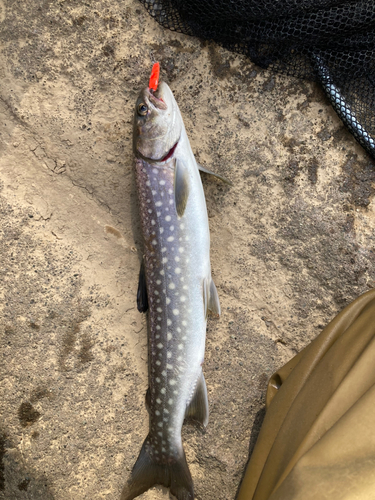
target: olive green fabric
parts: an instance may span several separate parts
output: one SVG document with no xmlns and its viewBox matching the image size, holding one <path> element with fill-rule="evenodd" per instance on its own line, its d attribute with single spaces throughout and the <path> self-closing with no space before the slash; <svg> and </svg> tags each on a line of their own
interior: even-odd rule
<svg viewBox="0 0 375 500">
<path fill-rule="evenodd" d="M 267 412 L 259 435 L 236 500 L 363 500 L 375 498 L 375 290 L 371 290 L 357 299 L 338 314 L 316 339 L 271 377 L 268 386 L 266 402 Z"/>
</svg>

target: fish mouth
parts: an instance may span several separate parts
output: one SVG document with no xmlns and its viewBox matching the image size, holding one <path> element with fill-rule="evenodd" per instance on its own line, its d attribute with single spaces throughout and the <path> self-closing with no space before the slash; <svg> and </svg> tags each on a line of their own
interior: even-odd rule
<svg viewBox="0 0 375 500">
<path fill-rule="evenodd" d="M 162 98 L 157 96 L 152 89 L 148 88 L 147 87 L 148 98 L 149 100 L 156 108 L 165 110 L 167 109 L 167 105 L 166 104 Z"/>
</svg>

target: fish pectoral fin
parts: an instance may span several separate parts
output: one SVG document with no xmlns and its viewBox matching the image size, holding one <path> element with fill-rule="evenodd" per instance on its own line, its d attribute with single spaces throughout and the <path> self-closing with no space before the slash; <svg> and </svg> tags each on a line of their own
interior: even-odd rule
<svg viewBox="0 0 375 500">
<path fill-rule="evenodd" d="M 211 276 L 209 278 L 205 278 L 203 284 L 203 296 L 205 316 L 207 319 L 208 311 L 209 311 L 213 314 L 220 315 L 221 311 L 219 299 L 217 290 L 214 282 Z"/>
<path fill-rule="evenodd" d="M 132 500 L 146 491 L 156 485 L 162 485 L 170 489 L 171 494 L 175 496 L 178 500 L 194 500 L 193 483 L 186 459 L 183 449 L 178 456 L 174 456 L 164 463 L 155 460 L 155 454 L 153 453 L 152 436 L 149 434 L 144 442 L 137 460 L 133 468 L 130 478 L 124 487 L 121 494 L 121 500 Z"/>
<path fill-rule="evenodd" d="M 179 217 L 183 216 L 186 206 L 189 194 L 189 175 L 188 170 L 184 162 L 177 158 L 176 160 L 175 167 L 174 186 L 175 204 L 176 210 Z"/>
<path fill-rule="evenodd" d="M 230 186 L 233 186 L 233 183 L 221 175 L 211 171 L 205 167 L 204 167 L 198 163 L 197 162 L 198 169 L 202 172 L 206 173 L 215 177 L 219 179 L 226 184 Z"/>
<path fill-rule="evenodd" d="M 137 307 L 138 311 L 143 313 L 147 311 L 148 309 L 148 301 L 146 281 L 144 261 L 142 260 L 139 273 L 139 278 L 137 294 Z"/>
<path fill-rule="evenodd" d="M 192 399 L 187 407 L 185 414 L 185 418 L 189 420 L 193 420 L 198 422 L 205 427 L 207 426 L 209 417 L 209 412 L 207 390 L 206 384 L 203 372 L 201 374 L 198 380 L 194 395 Z"/>
</svg>

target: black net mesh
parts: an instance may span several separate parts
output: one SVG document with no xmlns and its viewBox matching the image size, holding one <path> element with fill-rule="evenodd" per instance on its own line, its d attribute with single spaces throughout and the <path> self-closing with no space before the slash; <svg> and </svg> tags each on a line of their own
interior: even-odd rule
<svg viewBox="0 0 375 500">
<path fill-rule="evenodd" d="M 246 54 L 255 64 L 301 78 L 307 78 L 320 81 L 336 112 L 360 144 L 375 158 L 375 0 L 141 0 L 150 14 L 164 27 L 187 34 L 214 41 L 230 50 Z"/>
</svg>

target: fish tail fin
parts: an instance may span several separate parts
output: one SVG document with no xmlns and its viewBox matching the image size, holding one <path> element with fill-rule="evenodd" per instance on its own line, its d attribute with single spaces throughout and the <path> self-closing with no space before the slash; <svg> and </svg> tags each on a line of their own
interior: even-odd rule
<svg viewBox="0 0 375 500">
<path fill-rule="evenodd" d="M 132 500 L 157 484 L 170 488 L 170 492 L 179 500 L 194 500 L 193 484 L 192 480 L 183 449 L 181 447 L 181 453 L 176 457 L 167 457 L 164 461 L 156 458 L 161 455 L 156 454 L 150 443 L 150 434 L 144 442 L 138 458 L 133 468 L 130 478 L 122 491 L 121 500 Z"/>
</svg>

